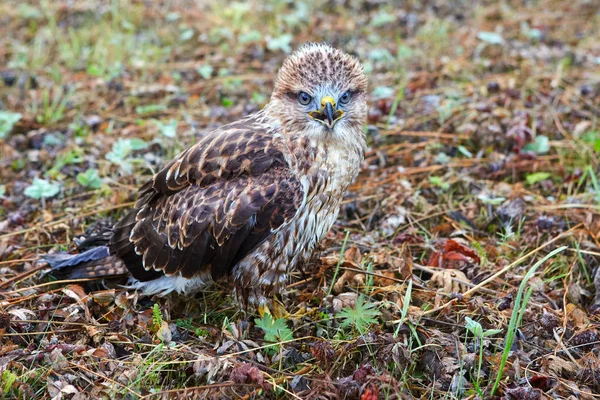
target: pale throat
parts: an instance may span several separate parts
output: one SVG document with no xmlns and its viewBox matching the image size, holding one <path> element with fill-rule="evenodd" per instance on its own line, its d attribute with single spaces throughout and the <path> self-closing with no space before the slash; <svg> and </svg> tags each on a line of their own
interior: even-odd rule
<svg viewBox="0 0 600 400">
<path fill-rule="evenodd" d="M 262 111 L 267 118 L 272 129 L 281 132 L 281 137 L 285 143 L 291 157 L 288 161 L 290 166 L 300 175 L 325 174 L 329 176 L 328 183 L 345 189 L 354 179 L 359 172 L 364 153 L 366 149 L 366 141 L 360 124 L 339 124 L 335 127 L 333 132 L 329 132 L 317 124 L 292 124 L 296 126 L 303 126 L 305 130 L 297 130 L 284 123 L 278 112 L 278 101 L 271 101 Z"/>
<path fill-rule="evenodd" d="M 339 137 L 329 136 L 323 141 L 318 141 L 311 138 L 311 147 L 315 150 L 311 155 L 310 160 L 306 163 L 310 166 L 306 173 L 309 174 L 319 174 L 327 176 L 327 186 L 329 190 L 335 188 L 340 191 L 345 191 L 359 173 L 364 152 L 364 147 L 361 140 L 358 136 L 350 135 L 344 136 L 345 140 Z"/>
</svg>

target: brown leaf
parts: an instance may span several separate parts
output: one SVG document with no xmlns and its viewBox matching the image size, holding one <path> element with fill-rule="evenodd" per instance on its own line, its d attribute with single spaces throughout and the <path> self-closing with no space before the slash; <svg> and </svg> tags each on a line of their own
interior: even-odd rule
<svg viewBox="0 0 600 400">
<path fill-rule="evenodd" d="M 352 246 L 346 251 L 340 264 L 341 269 L 348 268 L 338 279 L 333 286 L 334 293 L 341 293 L 345 284 L 350 283 L 359 286 L 364 285 L 365 279 L 365 275 L 355 270 L 360 270 L 362 263 L 362 255 L 357 247 Z M 340 260 L 339 256 L 330 256 L 322 258 L 322 262 L 325 267 L 337 266 Z"/>
<path fill-rule="evenodd" d="M 464 273 L 458 270 L 448 269 L 443 269 L 433 273 L 430 282 L 437 287 L 441 288 L 442 292 L 447 293 L 463 293 L 467 291 L 468 287 L 463 283 L 471 283 Z"/>
<path fill-rule="evenodd" d="M 343 256 L 342 260 L 340 264 L 342 266 L 354 268 L 360 268 L 362 260 L 362 256 L 359 249 L 353 246 L 346 250 Z M 325 267 L 337 266 L 338 262 L 340 262 L 340 254 L 334 255 L 320 258 L 322 262 Z"/>
<path fill-rule="evenodd" d="M 575 305 L 569 302 L 566 307 L 566 312 L 570 319 L 577 328 L 583 329 L 588 326 L 590 322 L 586 313 Z"/>
<path fill-rule="evenodd" d="M 399 272 L 402 279 L 407 279 L 412 277 L 413 273 L 413 259 L 411 250 L 409 246 L 404 242 L 401 249 L 401 258 L 403 262 L 403 266 L 399 266 Z"/>
<path fill-rule="evenodd" d="M 395 272 L 393 271 L 377 271 L 378 274 L 384 276 L 375 276 L 373 280 L 374 284 L 375 285 L 381 287 L 389 286 L 395 284 Z M 387 279 L 390 278 L 392 279 Z"/>
<path fill-rule="evenodd" d="M 327 341 L 316 341 L 311 345 L 310 349 L 311 353 L 319 363 L 323 367 L 327 367 L 334 361 L 336 356 L 336 352 L 332 345 Z"/>
<path fill-rule="evenodd" d="M 438 251 L 434 251 L 430 256 L 426 264 L 428 266 L 439 268 L 443 268 L 442 263 L 442 253 Z"/>
<path fill-rule="evenodd" d="M 0 310 L 0 329 L 2 329 L 7 330 L 10 326 L 10 320 L 11 320 L 10 316 L 7 312 Z"/>
<path fill-rule="evenodd" d="M 227 359 L 205 355 L 201 354 L 196 360 L 193 365 L 193 370 L 196 375 L 201 376 L 206 376 L 206 380 L 210 383 L 212 383 L 217 375 L 218 374 L 229 367 L 230 363 Z"/>
<path fill-rule="evenodd" d="M 87 352 L 90 355 L 97 358 L 108 358 L 109 354 L 107 350 L 103 348 L 94 348 L 96 349 L 92 349 Z"/>
<path fill-rule="evenodd" d="M 111 290 L 107 290 L 93 293 L 92 296 L 93 300 L 97 303 L 101 305 L 108 305 L 114 301 L 115 299 L 115 291 L 116 290 L 112 289 Z"/>
<path fill-rule="evenodd" d="M 85 291 L 82 286 L 75 284 L 69 284 L 64 288 L 69 290 L 77 296 L 80 301 L 86 297 L 87 297 L 87 293 Z M 77 299 L 73 297 L 76 301 Z"/>
<path fill-rule="evenodd" d="M 231 373 L 230 379 L 236 383 L 243 384 L 245 383 L 252 384 L 262 385 L 264 379 L 262 373 L 257 367 L 250 363 L 244 363 L 239 366 L 234 368 Z"/>
<path fill-rule="evenodd" d="M 342 309 L 346 307 L 354 309 L 358 295 L 353 292 L 345 292 L 347 293 L 342 293 L 337 296 L 331 300 L 334 314 L 339 313 Z"/>
<path fill-rule="evenodd" d="M 411 250 L 407 243 L 403 243 L 399 252 L 400 256 L 399 257 L 393 256 L 388 250 L 383 250 L 376 253 L 371 253 L 369 256 L 372 261 L 374 266 L 389 271 L 377 271 L 378 274 L 384 275 L 394 279 L 396 270 L 400 275 L 401 279 L 406 279 L 412 276 L 412 268 L 413 266 Z M 378 286 L 386 286 L 391 285 L 395 282 L 381 278 L 375 277 L 375 283 L 379 279 Z"/>
<path fill-rule="evenodd" d="M 89 337 L 96 343 L 98 343 L 102 338 L 104 331 L 103 329 L 92 325 L 85 325 L 84 327 L 86 330 Z"/>
<path fill-rule="evenodd" d="M 353 284 L 357 286 L 364 285 L 365 279 L 365 274 L 350 270 L 346 270 L 338 279 L 333 286 L 333 293 L 341 293 L 343 290 L 343 288 L 346 283 Z"/>
<path fill-rule="evenodd" d="M 578 366 L 572 362 L 557 356 L 551 355 L 547 359 L 547 368 L 549 372 L 553 373 L 553 375 L 565 377 L 571 376 L 578 370 Z"/>
</svg>

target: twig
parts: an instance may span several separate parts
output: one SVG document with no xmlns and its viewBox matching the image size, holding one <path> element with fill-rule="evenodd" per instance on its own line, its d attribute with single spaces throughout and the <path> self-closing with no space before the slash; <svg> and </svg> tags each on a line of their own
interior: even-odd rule
<svg viewBox="0 0 600 400">
<path fill-rule="evenodd" d="M 38 260 L 35 258 L 23 258 L 25 259 L 8 260 L 4 261 L 0 261 L 0 265 L 10 265 L 20 263 L 21 263 Z"/>
<path fill-rule="evenodd" d="M 128 387 L 119 382 L 114 380 L 111 378 L 101 374 L 89 369 L 86 367 L 75 363 L 71 361 L 68 363 L 77 368 L 85 371 L 93 375 L 106 380 L 123 388 L 133 395 L 137 398 L 139 398 L 140 394 L 134 391 Z"/>
<path fill-rule="evenodd" d="M 78 279 L 62 280 L 44 283 L 28 287 L 21 288 L 10 291 L 2 292 L 0 294 L 4 295 L 18 293 L 25 291 L 53 285 L 63 285 L 67 283 L 87 282 L 97 280 L 102 277 L 98 277 L 96 278 L 82 278 Z"/>
<path fill-rule="evenodd" d="M 48 266 L 43 264 L 35 267 L 15 276 L 1 283 L 0 284 L 0 288 L 3 288 L 14 282 L 31 275 Z M 36 260 L 35 258 L 33 259 L 27 259 L 15 260 L 13 261 Z"/>
<path fill-rule="evenodd" d="M 173 395 L 177 393 L 183 393 L 184 395 L 188 392 L 192 392 L 196 390 L 210 390 L 223 388 L 234 387 L 254 387 L 257 385 L 239 383 L 229 382 L 224 383 L 210 384 L 209 385 L 188 387 L 181 389 L 174 389 L 162 391 L 145 395 L 140 397 L 140 400 L 153 398 L 154 397 L 164 395 L 166 394 Z M 176 398 L 176 396 L 169 396 L 169 398 Z"/>
<path fill-rule="evenodd" d="M 125 203 L 104 208 L 105 209 L 96 210 L 88 212 L 82 214 L 72 215 L 68 217 L 62 218 L 58 220 L 40 224 L 29 228 L 5 234 L 0 236 L 0 240 L 1 240 L 18 235 L 24 234 L 38 230 L 38 229 L 47 228 L 69 221 L 76 218 L 83 218 L 103 212 L 112 211 L 114 210 L 131 206 L 135 204 L 135 202 L 129 202 Z"/>
<path fill-rule="evenodd" d="M 53 334 L 62 333 L 76 332 L 81 331 L 78 329 L 65 329 L 67 330 L 63 330 L 41 331 L 34 332 L 12 333 L 8 333 L 0 334 L 0 337 L 5 336 L 24 336 L 41 335 L 45 335 L 49 333 Z M 24 321 L 17 321 L 25 323 L 30 321 L 26 320 L 22 320 Z"/>
<path fill-rule="evenodd" d="M 548 241 L 516 260 L 499 271 L 483 281 L 463 294 L 464 298 L 469 296 L 501 275 L 502 275 L 519 264 L 523 261 L 535 254 L 547 246 L 566 236 L 573 231 L 584 224 L 578 224 L 572 228 L 560 234 L 554 238 Z"/>
</svg>

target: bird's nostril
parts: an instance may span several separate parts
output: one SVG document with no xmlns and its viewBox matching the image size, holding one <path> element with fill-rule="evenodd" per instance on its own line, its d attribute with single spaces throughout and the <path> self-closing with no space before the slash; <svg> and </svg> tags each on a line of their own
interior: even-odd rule
<svg viewBox="0 0 600 400">
<path fill-rule="evenodd" d="M 326 96 L 322 98 L 320 103 L 322 108 L 325 108 L 327 104 L 329 104 L 333 107 L 335 108 L 336 107 L 336 103 L 333 97 L 329 96 Z"/>
</svg>

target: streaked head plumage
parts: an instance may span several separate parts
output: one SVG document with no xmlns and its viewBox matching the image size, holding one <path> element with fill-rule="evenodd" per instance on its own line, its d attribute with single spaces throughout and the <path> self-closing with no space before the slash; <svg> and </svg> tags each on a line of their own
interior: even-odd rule
<svg viewBox="0 0 600 400">
<path fill-rule="evenodd" d="M 366 119 L 366 101 L 367 79 L 362 66 L 358 59 L 340 50 L 324 44 L 310 43 L 301 47 L 285 60 L 279 72 L 271 98 L 272 111 L 284 126 L 295 131 L 302 131 L 313 136 L 323 136 L 327 133 L 342 134 L 350 129 L 361 129 Z"/>
</svg>

